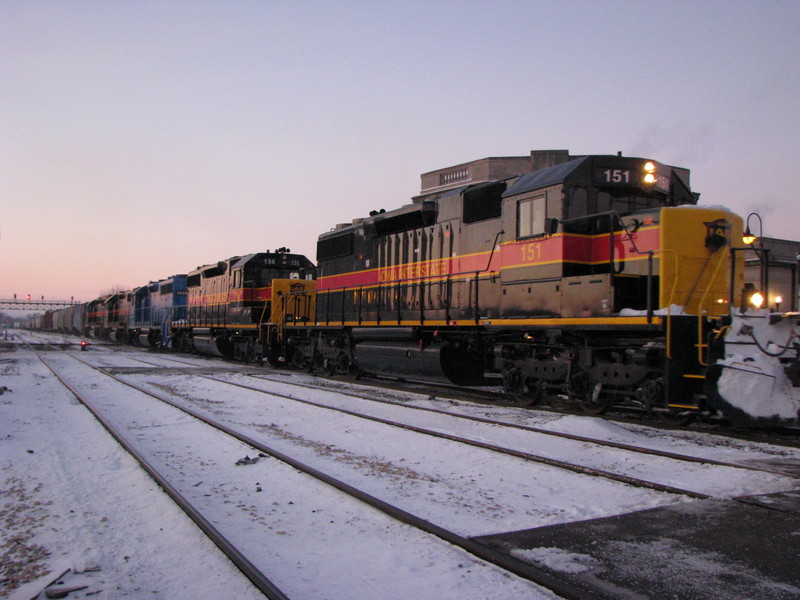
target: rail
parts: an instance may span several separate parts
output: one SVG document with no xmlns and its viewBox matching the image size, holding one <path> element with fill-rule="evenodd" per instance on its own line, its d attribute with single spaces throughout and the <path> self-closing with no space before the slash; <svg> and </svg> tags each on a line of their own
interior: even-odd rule
<svg viewBox="0 0 800 600">
<path fill-rule="evenodd" d="M 703 355 L 703 349 L 709 345 L 704 343 L 703 328 L 703 316 L 704 306 L 714 283 L 718 276 L 724 262 L 724 258 L 728 255 L 728 247 L 724 247 L 721 254 L 714 271 L 703 295 L 702 296 L 698 305 L 697 315 L 698 323 L 698 340 L 697 344 L 698 356 L 698 363 L 702 366 L 709 366 Z M 731 253 L 731 260 L 734 261 L 733 253 Z M 731 287 L 735 283 L 731 281 Z"/>
<path fill-rule="evenodd" d="M 209 521 L 143 456 L 90 402 L 73 387 L 45 360 L 35 351 L 36 356 L 73 395 L 79 402 L 89 410 L 92 414 L 117 441 L 142 467 L 150 476 L 176 503 L 187 515 L 254 585 L 270 600 L 290 600 L 287 596 L 251 562 Z M 76 359 L 90 367 L 87 362 Z M 120 382 L 118 378 L 109 375 Z"/>
</svg>

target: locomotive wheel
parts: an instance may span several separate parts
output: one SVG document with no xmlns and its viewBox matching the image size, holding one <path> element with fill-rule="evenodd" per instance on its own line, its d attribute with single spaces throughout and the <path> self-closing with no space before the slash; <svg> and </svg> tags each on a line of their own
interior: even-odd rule
<svg viewBox="0 0 800 600">
<path fill-rule="evenodd" d="M 508 394 L 517 395 L 522 394 L 524 386 L 522 380 L 521 373 L 518 368 L 510 368 L 508 369 L 504 369 L 502 374 L 503 388 L 504 392 Z"/>
<path fill-rule="evenodd" d="M 658 379 L 651 378 L 644 381 L 640 387 L 636 391 L 636 396 L 638 400 L 649 413 L 654 409 L 663 406 L 663 385 Z"/>
<path fill-rule="evenodd" d="M 340 372 L 355 380 L 360 379 L 364 372 L 353 362 L 347 354 L 341 354 L 339 358 L 339 363 L 338 367 Z"/>
<path fill-rule="evenodd" d="M 252 344 L 248 343 L 247 348 L 244 354 L 243 361 L 246 364 L 252 364 L 255 360 L 255 352 Z"/>
<path fill-rule="evenodd" d="M 593 415 L 599 415 L 604 413 L 610 406 L 612 402 L 610 398 L 602 394 L 602 383 L 598 382 L 593 386 L 588 386 L 583 395 L 579 399 L 579 404 L 584 412 Z"/>
<path fill-rule="evenodd" d="M 329 377 L 335 375 L 336 369 L 334 361 L 326 358 L 327 359 L 323 359 L 322 368 L 324 374 Z"/>
<path fill-rule="evenodd" d="M 291 359 L 291 367 L 296 370 L 301 371 L 305 371 L 308 367 L 308 363 L 302 353 L 302 352 L 296 350 L 293 353 Z"/>
<path fill-rule="evenodd" d="M 535 406 L 540 404 L 544 401 L 546 396 L 545 391 L 545 385 L 543 381 L 536 379 L 529 378 L 526 382 L 526 389 L 524 397 L 527 401 L 528 406 Z"/>
</svg>

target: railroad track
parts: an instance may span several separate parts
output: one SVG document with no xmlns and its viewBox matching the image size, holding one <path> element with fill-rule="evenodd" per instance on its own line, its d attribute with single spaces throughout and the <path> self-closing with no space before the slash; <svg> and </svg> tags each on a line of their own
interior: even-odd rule
<svg viewBox="0 0 800 600">
<path fill-rule="evenodd" d="M 786 476 L 787 472 L 762 465 L 749 465 L 618 442 L 478 416 L 455 413 L 449 410 L 410 405 L 406 403 L 376 397 L 372 394 L 355 392 L 345 386 L 335 387 L 289 381 L 285 378 L 278 379 L 258 374 L 248 373 L 250 377 L 275 383 L 311 390 L 323 391 L 380 404 L 402 407 L 406 410 L 445 416 L 452 419 L 466 421 L 556 438 L 603 448 L 610 448 L 632 453 L 651 456 L 684 463 L 706 465 Z M 415 432 L 468 445 L 582 474 L 599 477 L 639 487 L 696 498 L 710 498 L 714 495 L 651 481 L 586 465 L 573 463 L 549 456 L 519 450 L 447 433 L 427 427 L 420 427 L 408 423 L 369 415 L 362 411 L 349 410 L 301 398 L 293 394 L 281 394 L 272 389 L 266 390 L 250 385 L 206 375 L 198 374 L 200 377 L 285 399 Z M 196 364 L 164 357 L 166 361 L 196 366 Z M 158 367 L 158 363 L 135 358 L 139 362 Z M 333 380 L 321 380 L 329 383 Z"/>
<path fill-rule="evenodd" d="M 584 588 L 550 574 L 411 513 L 397 506 L 380 499 L 273 448 L 229 426 L 160 394 L 130 383 L 71 354 L 70 357 L 112 379 L 173 407 L 251 447 L 255 451 L 265 454 L 341 492 L 380 511 L 391 518 L 438 538 L 463 550 L 480 560 L 489 563 L 553 591 L 564 598 L 589 599 L 597 597 Z M 159 471 L 110 421 L 86 394 L 81 392 L 72 385 L 42 355 L 38 357 L 55 375 L 92 413 L 137 460 L 145 469 L 214 542 L 268 598 L 287 598 L 286 594 L 279 589 L 206 518 Z"/>
<path fill-rule="evenodd" d="M 412 405 L 398 401 L 376 397 L 372 395 L 306 383 L 295 382 L 258 375 L 248 375 L 254 378 L 282 384 L 315 390 L 334 392 L 338 394 L 382 404 L 401 406 L 409 410 L 442 415 L 458 420 L 470 421 L 512 429 L 604 447 L 691 463 L 706 464 L 780 475 L 785 475 L 784 472 L 762 466 L 745 465 L 738 463 L 718 460 L 640 446 L 543 428 L 479 416 L 457 413 L 444 409 Z M 290 395 L 281 395 L 274 392 L 213 377 L 207 378 L 262 392 L 312 404 L 317 403 L 302 400 Z M 672 489 L 677 493 L 696 494 L 687 490 Z M 547 458 L 528 455 L 532 460 Z M 338 410 L 325 404 L 319 406 L 333 410 Z M 365 418 L 371 418 L 360 413 L 352 413 Z M 648 482 L 640 481 L 644 487 L 649 487 Z M 427 431 L 432 435 L 436 432 Z"/>
<path fill-rule="evenodd" d="M 680 424 L 661 419 L 652 422 L 647 414 L 637 415 L 627 411 L 619 414 L 606 414 L 602 418 L 609 421 L 637 426 L 649 426 L 664 430 L 675 431 L 711 433 L 733 439 L 744 441 L 775 444 L 791 448 L 800 448 L 800 428 L 795 427 L 779 426 L 763 429 L 733 429 L 717 423 L 694 423 L 690 425 Z M 359 382 L 360 384 L 381 389 L 405 390 L 414 393 L 427 393 L 442 398 L 449 398 L 491 406 L 521 407 L 519 402 L 501 391 L 482 389 L 478 391 L 468 388 L 439 383 L 422 382 L 382 377 L 370 377 Z M 576 414 L 582 417 L 584 413 L 559 406 L 541 405 L 536 407 L 537 411 L 549 412 L 559 415 L 567 415 Z M 157 354 L 159 360 L 195 367 L 203 364 L 161 354 Z M 50 343 L 55 349 L 63 349 L 75 346 L 65 341 L 57 345 Z M 132 357 L 130 359 L 154 366 L 163 366 L 157 363 Z M 342 381 L 336 378 L 319 377 L 320 381 Z M 253 368 L 225 361 L 227 365 L 233 364 L 241 367 L 242 371 Z"/>
<path fill-rule="evenodd" d="M 692 421 L 687 423 L 629 408 L 617 411 L 611 410 L 599 417 L 612 422 L 641 426 L 654 427 L 669 431 L 704 432 L 744 441 L 776 444 L 792 448 L 800 448 L 800 427 L 776 426 L 765 428 L 755 428 L 735 429 L 717 421 Z M 370 376 L 359 379 L 359 384 L 382 389 L 403 390 L 415 393 L 422 393 L 495 407 L 525 408 L 524 400 L 510 396 L 500 390 L 481 388 L 477 390 L 467 387 L 446 384 L 378 376 Z M 592 416 L 566 405 L 544 403 L 535 405 L 535 410 L 560 415 Z M 178 359 L 172 356 L 159 355 L 159 359 L 188 366 L 198 366 L 198 363 Z M 321 381 L 342 381 L 340 377 L 317 376 Z M 205 357 L 205 359 L 223 361 L 227 364 L 240 364 L 213 357 Z M 155 366 L 161 366 L 156 363 L 140 361 Z"/>
<path fill-rule="evenodd" d="M 83 406 L 87 408 L 120 445 L 133 457 L 148 474 L 170 497 L 179 507 L 265 596 L 271 600 L 290 600 L 287 596 L 237 548 L 234 544 L 197 509 L 140 451 L 109 421 L 86 395 L 79 392 L 46 360 L 35 350 L 31 344 L 27 344 L 40 360 Z"/>
<path fill-rule="evenodd" d="M 405 421 L 395 420 L 367 414 L 368 411 L 356 411 L 298 397 L 296 394 L 280 393 L 272 389 L 265 390 L 252 385 L 236 382 L 207 375 L 198 374 L 198 376 L 221 383 L 331 411 L 434 437 L 459 443 L 585 475 L 598 477 L 638 487 L 700 499 L 718 497 L 714 494 L 657 482 L 584 464 L 580 464 L 484 441 L 485 433 L 475 434 L 482 439 L 469 438 L 443 431 L 444 427 L 440 422 L 436 428 L 418 426 Z M 786 472 L 765 466 L 748 465 L 616 442 L 482 417 L 454 413 L 447 410 L 409 405 L 401 402 L 377 398 L 373 395 L 305 383 L 290 382 L 285 380 L 249 374 L 258 379 L 310 390 L 325 391 L 352 398 L 367 400 L 371 403 L 389 405 L 409 411 L 440 415 L 453 419 L 560 439 L 588 446 L 584 454 L 592 456 L 597 452 L 592 447 L 613 449 L 675 462 L 678 466 L 672 468 L 677 472 L 685 469 L 680 464 L 709 466 L 786 476 Z M 731 498 L 737 502 L 748 503 L 745 498 Z M 135 359 L 153 366 L 160 366 L 156 363 Z M 494 438 L 503 438 L 502 434 Z"/>
<path fill-rule="evenodd" d="M 745 441 L 771 443 L 793 448 L 800 448 L 800 427 L 774 425 L 770 427 L 746 428 L 734 428 L 720 418 L 714 417 L 693 415 L 673 417 L 660 413 L 649 413 L 643 409 L 636 409 L 632 407 L 612 406 L 601 415 L 590 415 L 566 401 L 544 401 L 531 406 L 525 397 L 512 396 L 499 389 L 473 389 L 452 384 L 427 382 L 378 376 L 371 376 L 360 381 L 364 384 L 433 394 L 490 406 L 500 406 L 522 408 L 530 407 L 536 410 L 561 415 L 594 416 L 617 423 L 655 427 L 668 431 L 707 432 Z"/>
</svg>

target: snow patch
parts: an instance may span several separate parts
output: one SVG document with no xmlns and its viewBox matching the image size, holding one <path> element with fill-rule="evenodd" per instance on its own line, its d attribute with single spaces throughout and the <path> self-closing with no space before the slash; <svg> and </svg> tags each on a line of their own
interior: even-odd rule
<svg viewBox="0 0 800 600">
<path fill-rule="evenodd" d="M 684 306 L 674 304 L 669 307 L 664 307 L 653 312 L 653 315 L 658 316 L 669 316 L 684 315 L 686 314 Z M 619 311 L 618 316 L 647 316 L 647 310 L 639 310 L 624 308 Z"/>
<path fill-rule="evenodd" d="M 589 555 L 570 552 L 556 547 L 540 547 L 528 549 L 515 549 L 511 551 L 512 556 L 529 563 L 539 565 L 563 573 L 575 574 L 601 570 L 603 565 L 600 561 Z"/>
</svg>

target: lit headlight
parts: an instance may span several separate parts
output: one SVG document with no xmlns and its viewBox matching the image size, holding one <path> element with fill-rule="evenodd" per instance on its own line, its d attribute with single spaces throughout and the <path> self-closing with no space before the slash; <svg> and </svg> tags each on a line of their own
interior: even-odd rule
<svg viewBox="0 0 800 600">
<path fill-rule="evenodd" d="M 654 163 L 649 161 L 644 165 L 643 170 L 648 173 L 654 173 L 656 169 L 656 167 Z"/>
<path fill-rule="evenodd" d="M 644 183 L 649 184 L 653 184 L 656 182 L 656 178 L 654 174 L 652 173 L 647 173 L 644 177 L 643 179 Z"/>
</svg>

